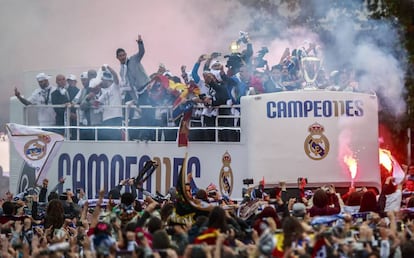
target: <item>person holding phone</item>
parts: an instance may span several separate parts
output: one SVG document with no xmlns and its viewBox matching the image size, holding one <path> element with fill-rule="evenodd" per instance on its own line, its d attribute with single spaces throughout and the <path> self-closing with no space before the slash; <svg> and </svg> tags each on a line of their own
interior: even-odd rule
<svg viewBox="0 0 414 258">
<path fill-rule="evenodd" d="M 76 197 L 71 190 L 71 189 L 67 188 L 64 196 L 66 196 L 66 200 L 61 200 L 64 208 L 64 213 L 66 218 L 71 218 L 78 217 L 78 216 L 80 213 L 81 209 L 79 205 L 78 204 L 77 205 L 78 201 Z"/>
</svg>

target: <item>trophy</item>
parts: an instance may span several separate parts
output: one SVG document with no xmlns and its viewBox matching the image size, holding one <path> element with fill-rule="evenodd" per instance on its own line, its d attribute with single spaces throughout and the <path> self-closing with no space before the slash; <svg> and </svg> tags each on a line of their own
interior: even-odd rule
<svg viewBox="0 0 414 258">
<path fill-rule="evenodd" d="M 319 58 L 315 57 L 303 57 L 301 60 L 302 69 L 302 73 L 306 84 L 304 88 L 304 89 L 308 90 L 317 89 L 315 82 L 317 78 L 318 73 L 320 69 L 321 64 L 321 60 Z"/>
</svg>

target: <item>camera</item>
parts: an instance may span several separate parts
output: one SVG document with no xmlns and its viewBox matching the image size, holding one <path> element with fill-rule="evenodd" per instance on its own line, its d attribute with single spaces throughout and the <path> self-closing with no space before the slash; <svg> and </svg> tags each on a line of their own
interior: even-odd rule
<svg viewBox="0 0 414 258">
<path fill-rule="evenodd" d="M 66 201 L 67 199 L 67 195 L 68 194 L 64 193 L 60 195 L 59 196 L 59 200 L 63 200 Z"/>
<path fill-rule="evenodd" d="M 243 179 L 243 184 L 246 185 L 252 185 L 254 182 L 253 178 L 249 178 L 247 179 Z"/>
</svg>

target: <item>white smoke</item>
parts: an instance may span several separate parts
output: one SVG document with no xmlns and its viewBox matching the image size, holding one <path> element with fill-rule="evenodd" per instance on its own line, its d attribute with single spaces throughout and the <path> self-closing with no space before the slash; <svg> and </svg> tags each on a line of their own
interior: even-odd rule
<svg viewBox="0 0 414 258">
<path fill-rule="evenodd" d="M 389 112 L 396 116 L 402 115 L 406 109 L 406 104 L 404 98 L 406 91 L 404 85 L 404 75 L 406 71 L 406 51 L 402 47 L 394 19 L 386 20 L 373 20 L 368 17 L 369 12 L 362 5 L 357 9 L 352 10 L 346 9 L 331 9 L 328 13 L 326 17 L 321 23 L 330 32 L 329 36 L 330 40 L 324 44 L 327 58 L 326 63 L 328 69 L 333 70 L 341 69 L 345 67 L 355 70 L 360 89 L 366 91 L 373 91 L 380 95 L 383 101 L 384 107 L 379 108 L 387 108 Z"/>
<path fill-rule="evenodd" d="M 355 57 L 353 63 L 356 68 L 364 71 L 364 73 L 359 80 L 361 89 L 371 89 L 380 93 L 389 106 L 392 108 L 395 114 L 400 115 L 404 113 L 406 107 L 403 95 L 405 91 L 404 84 L 404 73 L 398 60 L 388 53 L 380 50 L 371 44 L 366 44 L 358 47 L 355 52 Z"/>
<path fill-rule="evenodd" d="M 271 65 L 277 64 L 286 47 L 293 49 L 302 47 L 305 40 L 315 42 L 324 49 L 326 57 L 325 63 L 328 70 L 339 69 L 342 64 L 349 63 L 362 70 L 361 86 L 383 92 L 382 96 L 387 96 L 388 106 L 395 107 L 394 113 L 398 114 L 405 109 L 403 98 L 404 91 L 403 78 L 405 60 L 396 59 L 393 50 L 399 44 L 392 21 L 373 21 L 368 19 L 363 4 L 358 1 L 341 1 L 342 6 L 330 8 L 332 1 L 326 0 L 313 0 L 299 6 L 300 1 L 283 1 L 279 0 L 259 1 L 234 0 L 220 1 L 203 0 L 191 1 L 186 0 L 164 1 L 160 0 L 146 1 L 77 0 L 67 1 L 41 0 L 37 1 L 14 1 L 0 0 L 0 30 L 2 37 L 0 44 L 0 55 L 2 59 L 0 74 L 0 82 L 6 90 L 0 98 L 0 123 L 4 124 L 8 119 L 8 101 L 13 92 L 13 86 L 22 87 L 24 74 L 28 71 L 55 70 L 65 73 L 66 69 L 76 67 L 87 67 L 96 68 L 107 62 L 118 71 L 119 65 L 115 57 L 115 50 L 119 47 L 124 48 L 130 56 L 137 51 L 136 40 L 138 34 L 142 35 L 147 50 L 142 62 L 148 73 L 156 72 L 159 63 L 164 63 L 171 72 L 180 75 L 179 68 L 184 63 L 190 70 L 200 54 L 218 51 L 224 54 L 228 53 L 230 43 L 237 39 L 240 30 L 248 31 L 254 46 L 255 53 L 263 46 L 268 46 L 269 52 L 265 57 Z M 377 36 L 370 39 L 367 26 L 376 27 L 381 22 L 380 30 L 375 30 Z M 356 4 L 351 11 L 342 7 L 348 2 Z M 306 23 L 291 22 L 300 20 L 301 17 Z M 37 86 L 33 78 L 33 89 Z M 331 33 L 325 33 L 328 27 Z M 300 16 L 306 14 L 306 19 Z"/>
</svg>

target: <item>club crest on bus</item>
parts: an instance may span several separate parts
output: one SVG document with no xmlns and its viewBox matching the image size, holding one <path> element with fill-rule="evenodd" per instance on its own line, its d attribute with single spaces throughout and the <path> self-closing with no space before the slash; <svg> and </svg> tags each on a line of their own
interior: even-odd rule
<svg viewBox="0 0 414 258">
<path fill-rule="evenodd" d="M 231 157 L 229 153 L 227 151 L 223 154 L 222 159 L 222 167 L 220 171 L 220 178 L 219 176 L 220 184 L 219 182 L 220 190 L 221 194 L 227 196 L 231 196 L 231 195 L 233 188 L 233 180 L 234 182 L 232 170 L 230 166 L 231 161 Z"/>
<path fill-rule="evenodd" d="M 306 155 L 310 158 L 314 160 L 320 160 L 324 158 L 328 155 L 330 146 L 327 137 L 323 134 L 324 130 L 323 126 L 317 123 L 315 123 L 308 127 L 310 134 L 305 140 L 304 144 L 304 148 Z"/>
<path fill-rule="evenodd" d="M 33 161 L 42 159 L 46 154 L 47 152 L 47 145 L 50 141 L 50 137 L 46 135 L 39 135 L 37 139 L 34 139 L 27 142 L 24 146 L 24 154 L 29 160 L 33 160 Z"/>
</svg>

